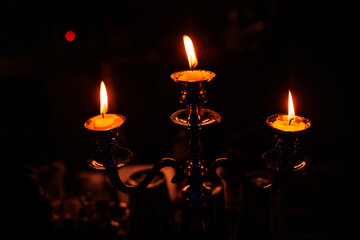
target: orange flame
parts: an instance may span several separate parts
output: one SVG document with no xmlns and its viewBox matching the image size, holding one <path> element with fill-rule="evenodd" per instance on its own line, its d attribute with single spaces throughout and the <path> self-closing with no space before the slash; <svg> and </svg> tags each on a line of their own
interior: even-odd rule
<svg viewBox="0 0 360 240">
<path fill-rule="evenodd" d="M 288 105 L 288 119 L 290 120 L 295 118 L 295 114 L 293 101 L 292 96 L 290 91 L 289 89 Z"/>
<path fill-rule="evenodd" d="M 194 48 L 192 41 L 187 35 L 184 35 L 183 38 L 184 43 L 189 63 L 189 66 L 191 70 L 194 70 L 198 64 Z"/>
<path fill-rule="evenodd" d="M 101 81 L 100 92 L 100 112 L 103 118 L 105 117 L 103 116 L 107 113 L 108 109 L 108 97 L 105 85 L 103 81 Z"/>
</svg>

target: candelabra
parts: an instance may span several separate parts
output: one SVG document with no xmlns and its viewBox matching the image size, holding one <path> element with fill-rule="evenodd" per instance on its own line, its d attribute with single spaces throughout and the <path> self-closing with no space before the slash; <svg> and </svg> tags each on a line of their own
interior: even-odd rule
<svg viewBox="0 0 360 240">
<path fill-rule="evenodd" d="M 193 49 L 193 57 L 189 57 L 189 63 L 191 70 L 175 72 L 171 76 L 172 80 L 181 86 L 181 93 L 179 101 L 187 107 L 174 113 L 170 117 L 172 122 L 187 129 L 189 158 L 183 165 L 171 158 L 164 158 L 157 162 L 147 174 L 145 178 L 136 185 L 129 186 L 121 180 L 118 169 L 127 165 L 133 157 L 132 151 L 121 146 L 118 130 L 125 121 L 125 117 L 118 114 L 107 114 L 107 101 L 103 102 L 102 97 L 107 98 L 105 86 L 101 87 L 101 115 L 93 117 L 85 122 L 85 127 L 96 132 L 97 136 L 95 153 L 88 160 L 88 164 L 95 169 L 104 170 L 113 186 L 121 192 L 128 193 L 145 190 L 163 167 L 172 167 L 175 171 L 171 183 L 185 183 L 181 192 L 183 198 L 185 216 L 183 214 L 183 230 L 193 236 L 202 236 L 207 235 L 203 217 L 204 210 L 208 205 L 212 196 L 211 188 L 206 184 L 206 180 L 220 181 L 216 171 L 219 167 L 232 164 L 225 158 L 217 158 L 209 168 L 204 161 L 202 155 L 201 131 L 204 126 L 221 122 L 221 116 L 214 111 L 203 108 L 207 100 L 205 87 L 208 83 L 214 79 L 215 73 L 210 71 L 202 70 L 195 70 L 197 63 Z M 243 184 L 255 190 L 265 192 L 274 192 L 280 187 L 283 180 L 284 172 L 301 170 L 308 165 L 309 160 L 303 153 L 299 152 L 297 132 L 307 129 L 310 125 L 310 121 L 289 112 L 289 116 L 277 115 L 272 116 L 266 121 L 270 126 L 278 130 L 276 137 L 277 141 L 274 149 L 265 152 L 263 156 L 263 162 L 271 171 L 262 170 L 246 173 L 237 170 L 237 176 Z M 280 173 L 275 175 L 273 170 Z M 185 46 L 187 40 L 184 36 Z"/>
</svg>

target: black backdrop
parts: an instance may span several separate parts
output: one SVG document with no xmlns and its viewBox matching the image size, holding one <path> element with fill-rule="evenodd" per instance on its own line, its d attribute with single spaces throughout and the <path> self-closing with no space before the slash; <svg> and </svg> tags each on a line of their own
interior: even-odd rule
<svg viewBox="0 0 360 240">
<path fill-rule="evenodd" d="M 343 188 L 333 203 L 341 199 L 341 204 L 345 203 L 354 189 L 358 164 L 350 152 L 352 126 L 350 121 L 349 80 L 341 77 L 338 70 L 337 49 L 337 1 L 281 1 L 273 0 L 208 2 L 138 1 L 98 1 L 94 2 L 52 1 L 19 1 L 3 0 L 0 9 L 0 77 L 2 93 L 2 123 L 0 129 L 5 145 L 2 161 L 11 167 L 38 166 L 57 160 L 64 162 L 70 171 L 87 168 L 85 161 L 94 148 L 94 135 L 84 129 L 83 124 L 89 117 L 99 114 L 99 85 L 101 80 L 105 81 L 109 94 L 109 112 L 123 114 L 128 119 L 120 131 L 125 145 L 135 152 L 135 162 L 152 163 L 162 157 L 172 157 L 180 135 L 179 128 L 171 123 L 169 117 L 174 111 L 183 107 L 178 101 L 180 89 L 169 77 L 172 72 L 189 68 L 182 41 L 182 34 L 188 34 L 194 41 L 199 63 L 198 68 L 214 71 L 218 75 L 208 86 L 209 101 L 205 106 L 220 113 L 223 119 L 220 125 L 204 129 L 205 156 L 210 161 L 227 153 L 229 149 L 241 149 L 249 153 L 251 159 L 260 162 L 260 155 L 270 147 L 273 133 L 265 124 L 266 117 L 287 111 L 287 93 L 289 88 L 293 94 L 296 113 L 311 119 L 312 124 L 303 143 L 307 153 L 313 160 L 314 166 L 319 166 L 334 179 L 334 188 Z M 77 34 L 73 42 L 65 41 L 65 33 L 71 29 Z"/>
</svg>

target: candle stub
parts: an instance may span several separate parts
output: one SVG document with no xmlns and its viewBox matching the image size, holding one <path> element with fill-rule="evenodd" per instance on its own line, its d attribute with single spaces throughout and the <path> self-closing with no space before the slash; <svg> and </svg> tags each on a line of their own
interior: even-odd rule
<svg viewBox="0 0 360 240">
<path fill-rule="evenodd" d="M 204 70 L 184 70 L 186 71 L 181 71 L 173 73 L 171 76 L 172 79 L 177 82 L 195 82 L 206 81 L 210 81 L 215 77 L 215 73 L 210 71 Z"/>
<path fill-rule="evenodd" d="M 310 127 L 311 123 L 310 120 L 300 116 L 296 116 L 292 118 L 289 118 L 289 116 L 285 114 L 275 114 L 277 115 L 270 116 L 267 120 L 267 124 L 272 127 L 278 130 L 286 132 L 294 132 L 301 131 L 305 130 Z"/>
<path fill-rule="evenodd" d="M 121 115 L 117 114 L 104 114 L 104 118 L 102 115 L 98 115 L 91 118 L 86 121 L 84 125 L 87 129 L 95 131 L 107 131 L 121 126 L 125 121 L 125 117 Z"/>
</svg>

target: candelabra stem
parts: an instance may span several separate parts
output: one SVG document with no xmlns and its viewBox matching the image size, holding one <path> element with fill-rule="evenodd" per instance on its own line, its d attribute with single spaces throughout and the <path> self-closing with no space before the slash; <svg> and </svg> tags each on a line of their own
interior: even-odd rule
<svg viewBox="0 0 360 240">
<path fill-rule="evenodd" d="M 207 170 L 204 165 L 204 162 L 201 157 L 202 155 L 202 146 L 200 138 L 200 127 L 196 126 L 192 126 L 188 128 L 189 132 L 189 143 L 188 150 L 191 155 L 191 157 L 187 162 L 185 170 L 185 173 L 188 178 L 190 186 L 194 189 L 198 190 L 202 187 L 203 183 L 203 177 L 205 174 Z"/>
<path fill-rule="evenodd" d="M 188 114 L 188 124 L 191 126 L 197 126 L 201 124 L 201 114 L 202 104 L 191 104 L 187 106 Z"/>
<path fill-rule="evenodd" d="M 204 216 L 204 209 L 185 208 L 184 211 L 182 227 L 182 239 L 204 239 L 208 237 L 208 230 L 207 230 L 205 221 Z"/>
<path fill-rule="evenodd" d="M 299 148 L 299 144 L 298 137 L 294 134 L 292 134 L 288 136 L 282 136 L 285 134 L 281 133 L 277 133 L 275 136 L 275 147 L 281 157 L 282 162 L 280 163 L 286 168 L 293 168 L 294 164 L 293 159 L 297 152 Z"/>
<path fill-rule="evenodd" d="M 201 127 L 197 126 L 191 126 L 188 128 L 189 134 L 189 143 L 188 150 L 190 153 L 192 157 L 192 160 L 199 161 L 201 161 L 202 149 L 202 145 L 201 141 L 200 136 Z"/>
<path fill-rule="evenodd" d="M 191 104 L 188 104 L 187 108 L 188 110 L 188 123 L 189 121 L 188 134 L 189 139 L 188 150 L 191 157 L 187 162 L 184 171 L 188 181 L 188 185 L 183 188 L 182 194 L 184 198 L 185 202 L 185 206 L 195 208 L 202 208 L 206 206 L 208 200 L 211 196 L 211 190 L 204 185 L 204 177 L 207 173 L 207 169 L 202 158 L 202 145 L 200 137 L 201 127 L 201 103 L 195 103 Z"/>
<path fill-rule="evenodd" d="M 207 169 L 202 158 L 202 145 L 200 137 L 201 127 L 197 123 L 188 127 L 188 135 L 189 139 L 188 150 L 191 156 L 191 157 L 187 162 L 184 170 L 188 185 L 183 188 L 182 193 L 184 200 L 183 232 L 184 237 L 190 237 L 196 239 L 204 239 L 207 235 L 207 231 L 204 216 L 205 207 L 207 206 L 212 194 L 210 189 L 204 185 L 204 178 L 207 173 Z M 200 120 L 200 116 L 195 114 L 190 114 L 188 115 Z M 200 113 L 200 110 L 195 112 Z"/>
</svg>

